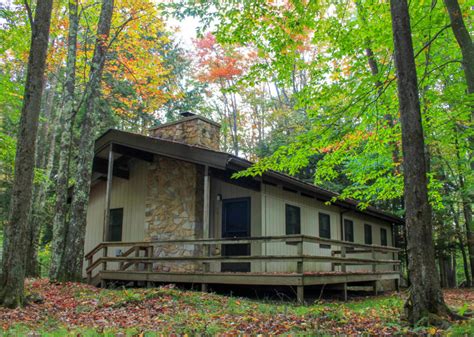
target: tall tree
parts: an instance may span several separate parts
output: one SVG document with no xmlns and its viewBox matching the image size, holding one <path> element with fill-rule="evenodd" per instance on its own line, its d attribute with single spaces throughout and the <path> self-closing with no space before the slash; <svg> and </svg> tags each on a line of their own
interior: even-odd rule
<svg viewBox="0 0 474 337">
<path fill-rule="evenodd" d="M 67 199 L 69 174 L 70 154 L 70 150 L 72 138 L 72 128 L 75 115 L 74 111 L 75 101 L 76 66 L 77 54 L 78 14 L 78 6 L 77 1 L 71 0 L 69 3 L 69 26 L 67 48 L 67 57 L 65 75 L 63 106 L 63 110 L 61 114 L 61 131 L 59 157 L 59 165 L 57 174 L 55 214 L 53 224 L 52 257 L 51 261 L 50 274 L 50 279 L 60 279 L 62 271 L 60 270 L 66 235 Z"/>
<path fill-rule="evenodd" d="M 457 0 L 444 0 L 451 22 L 451 27 L 462 54 L 462 62 L 467 88 L 467 93 L 472 96 L 474 93 L 474 45 L 468 30 L 465 25 L 460 7 Z M 462 198 L 463 212 L 465 221 L 468 251 L 471 268 L 471 279 L 474 280 L 474 229 L 472 205 L 472 197 L 466 189 L 464 181 L 466 177 L 461 177 Z M 473 155 L 474 149 L 474 135 L 470 135 L 469 140 L 470 147 L 469 151 L 470 169 L 474 172 L 474 159 Z M 471 111 L 471 126 L 474 125 L 474 104 L 471 97 L 470 105 Z"/>
<path fill-rule="evenodd" d="M 390 0 L 394 44 L 401 128 L 402 132 L 402 145 L 404 165 L 404 194 L 406 218 L 408 258 L 411 284 L 410 296 L 406 304 L 408 317 L 412 323 L 416 323 L 430 314 L 445 316 L 449 311 L 445 304 L 441 290 L 439 277 L 436 269 L 432 231 L 432 212 L 428 199 L 427 176 L 424 139 L 421 116 L 415 60 L 413 49 L 409 14 L 406 0 Z"/>
<path fill-rule="evenodd" d="M 12 192 L 11 209 L 8 223 L 5 228 L 5 232 L 3 255 L 3 269 L 1 282 L 0 303 L 8 307 L 15 307 L 24 303 L 25 254 L 26 250 L 25 244 L 27 240 L 29 207 L 30 209 L 34 173 L 35 145 L 37 129 L 44 83 L 44 72 L 46 64 L 52 8 L 52 0 L 45 0 L 37 2 L 34 19 L 33 20 L 30 8 L 26 5 L 31 26 L 31 41 L 26 80 L 17 146 L 15 165 L 15 174 Z"/>
<path fill-rule="evenodd" d="M 83 119 L 81 125 L 81 133 L 79 141 L 79 148 L 75 181 L 74 192 L 71 205 L 71 217 L 66 236 L 64 254 L 61 263 L 63 264 L 64 272 L 63 278 L 67 280 L 76 280 L 82 278 L 82 272 L 84 243 L 86 223 L 87 206 L 89 194 L 92 164 L 94 153 L 94 143 L 96 126 L 98 119 L 97 113 L 98 101 L 100 97 L 101 80 L 106 60 L 107 52 L 110 41 L 109 37 L 114 4 L 114 0 L 103 0 L 101 10 L 97 31 L 97 35 L 94 53 L 92 60 L 88 86 L 85 96 L 84 111 Z"/>
</svg>

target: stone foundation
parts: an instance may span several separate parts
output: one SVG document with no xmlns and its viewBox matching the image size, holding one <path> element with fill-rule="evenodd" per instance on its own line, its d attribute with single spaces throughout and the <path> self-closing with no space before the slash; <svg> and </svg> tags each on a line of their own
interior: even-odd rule
<svg viewBox="0 0 474 337">
<path fill-rule="evenodd" d="M 197 165 L 169 158 L 157 156 L 148 168 L 145 222 L 146 226 L 145 240 L 153 242 L 162 240 L 183 239 L 194 239 L 202 237 L 203 191 L 203 169 Z M 154 256 L 161 257 L 168 256 L 192 256 L 199 255 L 199 248 L 191 244 L 168 244 L 164 245 L 156 245 L 154 249 Z M 201 264 L 193 263 L 162 262 L 164 263 L 154 263 L 153 268 L 156 271 L 190 272 L 199 270 Z"/>
</svg>

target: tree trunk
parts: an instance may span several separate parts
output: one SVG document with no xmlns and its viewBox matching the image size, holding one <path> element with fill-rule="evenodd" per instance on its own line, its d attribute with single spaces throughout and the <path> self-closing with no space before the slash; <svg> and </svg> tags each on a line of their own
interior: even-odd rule
<svg viewBox="0 0 474 337">
<path fill-rule="evenodd" d="M 73 0 L 69 2 L 69 25 L 67 51 L 67 59 L 65 77 L 63 109 L 60 120 L 60 126 L 62 129 L 60 141 L 58 173 L 57 171 L 55 214 L 53 224 L 53 235 L 51 248 L 52 252 L 51 263 L 49 275 L 51 280 L 57 280 L 61 278 L 62 271 L 60 269 L 62 262 L 62 257 L 64 253 L 66 237 L 66 221 L 68 210 L 68 203 L 67 205 L 68 193 L 69 170 L 73 123 L 75 115 L 74 111 L 75 97 L 76 64 L 77 54 L 78 13 L 78 8 L 77 1 Z"/>
<path fill-rule="evenodd" d="M 52 0 L 44 0 L 37 3 L 35 13 L 35 18 L 31 28 L 32 32 L 25 89 L 18 136 L 15 165 L 15 175 L 12 190 L 9 220 L 4 229 L 3 268 L 0 290 L 0 303 L 7 307 L 14 307 L 24 304 L 25 257 L 28 227 L 28 218 L 31 201 L 35 159 L 35 145 L 44 81 L 44 74 L 48 45 L 52 6 Z"/>
<path fill-rule="evenodd" d="M 432 241 L 431 209 L 428 199 L 425 152 L 420 106 L 417 83 L 416 68 L 414 57 L 408 8 L 406 0 L 390 0 L 394 43 L 395 61 L 397 76 L 399 106 L 402 135 L 402 145 L 404 164 L 404 195 L 405 203 L 409 269 L 411 284 L 410 296 L 405 306 L 407 310 L 408 319 L 414 324 L 422 319 L 429 319 L 430 314 L 445 316 L 450 312 L 445 304 L 440 287 L 438 273 L 436 269 L 433 240 Z"/>
<path fill-rule="evenodd" d="M 469 33 L 465 25 L 460 7 L 457 0 L 444 0 L 451 22 L 451 27 L 462 53 L 462 63 L 466 81 L 468 94 L 474 94 L 474 46 Z M 466 228 L 467 244 L 471 269 L 471 279 L 474 280 L 474 224 L 472 220 L 472 200 L 465 200 L 470 198 L 467 193 L 463 188 L 463 211 L 465 219 Z M 469 155 L 471 171 L 474 171 L 474 160 L 473 156 L 474 148 L 474 137 L 469 137 L 470 150 Z M 474 123 L 474 107 L 471 100 L 471 123 Z"/>
<path fill-rule="evenodd" d="M 74 190 L 71 206 L 71 219 L 67 233 L 65 249 L 62 263 L 65 271 L 64 278 L 67 280 L 77 280 L 82 278 L 82 268 L 84 256 L 84 243 L 86 223 L 87 207 L 89 196 L 92 163 L 94 155 L 94 147 L 95 127 L 97 114 L 96 110 L 98 101 L 100 94 L 100 84 L 105 63 L 113 9 L 113 0 L 103 0 L 97 33 L 97 38 L 91 68 L 89 79 L 89 88 L 85 98 L 85 109 L 84 118 L 81 125 L 81 134 L 79 142 L 79 148 L 77 168 Z"/>
<path fill-rule="evenodd" d="M 50 182 L 50 169 L 47 165 L 52 152 L 54 156 L 54 129 L 57 122 L 55 117 L 54 100 L 56 96 L 56 91 L 58 79 L 57 73 L 53 73 L 49 82 L 49 87 L 44 93 L 45 100 L 43 109 L 44 113 L 43 117 L 44 121 L 39 127 L 36 143 L 36 167 L 44 170 L 44 175 L 48 180 L 34 185 L 32 203 L 33 207 L 30 207 L 28 241 L 26 256 L 26 277 L 36 277 L 40 276 L 40 266 L 38 263 L 38 250 L 40 238 L 41 226 L 44 220 L 46 200 L 46 195 Z M 50 140 L 53 135 L 53 142 Z"/>
</svg>

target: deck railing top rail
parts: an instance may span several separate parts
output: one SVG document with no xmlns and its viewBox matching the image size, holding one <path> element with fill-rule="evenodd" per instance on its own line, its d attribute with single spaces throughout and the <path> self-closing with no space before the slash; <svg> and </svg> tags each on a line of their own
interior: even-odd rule
<svg viewBox="0 0 474 337">
<path fill-rule="evenodd" d="M 367 249 L 371 251 L 382 252 L 398 252 L 402 249 L 390 246 L 370 245 L 331 239 L 327 239 L 314 236 L 304 235 L 285 235 L 281 236 L 270 236 L 248 237 L 225 238 L 213 239 L 215 238 L 203 239 L 184 239 L 162 240 L 127 242 L 119 241 L 115 242 L 102 242 L 84 256 L 87 259 L 93 256 L 103 248 L 108 247 L 131 246 L 141 246 L 145 247 L 163 244 L 193 244 L 200 245 L 237 244 L 260 243 L 268 243 L 283 242 L 291 244 L 304 243 L 313 243 L 328 244 L 343 247 Z"/>
</svg>

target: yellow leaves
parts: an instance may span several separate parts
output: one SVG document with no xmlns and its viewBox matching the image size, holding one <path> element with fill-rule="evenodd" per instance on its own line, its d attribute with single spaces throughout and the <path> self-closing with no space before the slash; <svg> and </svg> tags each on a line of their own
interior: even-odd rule
<svg viewBox="0 0 474 337">
<path fill-rule="evenodd" d="M 427 329 L 428 334 L 431 335 L 435 335 L 439 332 L 438 331 L 435 327 L 431 327 Z"/>
</svg>

